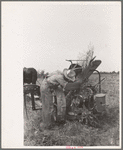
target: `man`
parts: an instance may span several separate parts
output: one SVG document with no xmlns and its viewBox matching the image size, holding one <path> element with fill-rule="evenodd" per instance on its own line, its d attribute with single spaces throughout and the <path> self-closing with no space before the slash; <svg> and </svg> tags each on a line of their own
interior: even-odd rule
<svg viewBox="0 0 123 150">
<path fill-rule="evenodd" d="M 61 99 L 66 101 L 64 93 L 64 91 L 75 90 L 80 88 L 81 83 L 77 82 L 75 82 L 75 78 L 76 74 L 73 70 L 68 69 L 64 69 L 63 72 L 59 71 L 56 71 L 50 74 L 49 75 L 48 77 L 44 79 L 41 85 L 41 90 L 42 106 L 42 117 L 43 123 L 41 123 L 40 127 L 43 128 L 50 128 L 50 126 L 52 126 L 54 122 L 54 119 L 52 114 L 53 110 L 53 96 L 51 90 L 51 89 L 55 89 L 56 91 L 61 88 L 63 89 L 58 91 L 61 91 L 60 96 Z"/>
</svg>

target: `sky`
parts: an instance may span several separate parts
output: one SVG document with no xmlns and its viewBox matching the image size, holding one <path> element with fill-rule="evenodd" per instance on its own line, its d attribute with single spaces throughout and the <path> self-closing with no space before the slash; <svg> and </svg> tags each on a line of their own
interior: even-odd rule
<svg viewBox="0 0 123 150">
<path fill-rule="evenodd" d="M 79 54 L 80 53 L 84 55 L 88 49 L 88 45 L 91 43 L 92 46 L 94 46 L 94 56 L 102 61 L 102 64 L 98 68 L 99 71 L 120 71 L 121 43 L 121 2 L 2 2 L 2 49 L 7 57 L 8 55 L 12 57 L 12 61 L 14 56 L 18 58 L 17 62 L 19 61 L 23 67 L 33 67 L 38 70 L 44 70 L 47 72 L 51 72 L 57 70 L 62 70 L 65 68 L 69 67 L 70 63 L 65 60 L 68 59 L 77 59 Z"/>
</svg>

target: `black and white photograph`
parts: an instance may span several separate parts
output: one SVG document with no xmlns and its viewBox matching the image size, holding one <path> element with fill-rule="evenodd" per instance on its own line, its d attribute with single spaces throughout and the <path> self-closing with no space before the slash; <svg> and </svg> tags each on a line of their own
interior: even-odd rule
<svg viewBox="0 0 123 150">
<path fill-rule="evenodd" d="M 1 120 L 2 148 L 30 148 L 75 149 L 79 149 L 86 148 L 93 149 L 109 148 L 120 149 L 122 144 L 121 137 L 121 86 L 121 1 L 32 1 L 1 1 L 1 28 L 2 38 L 1 42 L 2 74 L 2 85 Z"/>
</svg>

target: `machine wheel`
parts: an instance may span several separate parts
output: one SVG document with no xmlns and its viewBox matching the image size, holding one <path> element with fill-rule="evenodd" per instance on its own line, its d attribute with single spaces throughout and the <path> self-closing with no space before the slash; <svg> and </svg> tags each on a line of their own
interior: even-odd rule
<svg viewBox="0 0 123 150">
<path fill-rule="evenodd" d="M 66 107 L 62 107 L 62 103 L 61 105 L 59 101 L 58 101 L 56 96 L 54 96 L 53 99 L 53 109 L 52 114 L 54 122 L 64 122 L 66 119 Z"/>
</svg>

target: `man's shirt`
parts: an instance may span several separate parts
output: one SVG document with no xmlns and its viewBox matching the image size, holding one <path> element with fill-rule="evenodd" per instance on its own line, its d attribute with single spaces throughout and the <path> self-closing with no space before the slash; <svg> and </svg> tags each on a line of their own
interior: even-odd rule
<svg viewBox="0 0 123 150">
<path fill-rule="evenodd" d="M 64 89 L 65 87 L 68 82 L 64 80 L 64 74 L 60 71 L 58 70 L 48 75 L 47 82 L 50 83 L 55 86 L 59 86 L 60 84 Z"/>
</svg>

